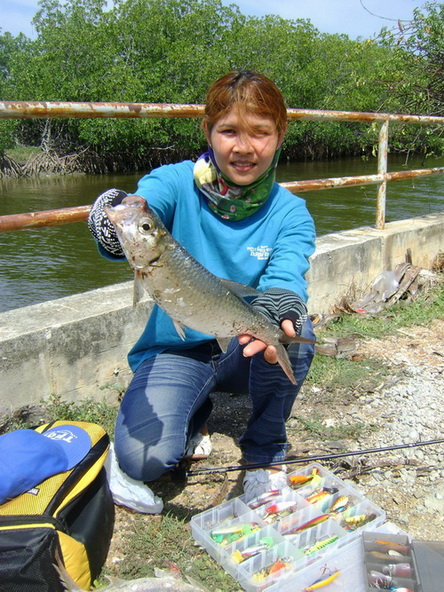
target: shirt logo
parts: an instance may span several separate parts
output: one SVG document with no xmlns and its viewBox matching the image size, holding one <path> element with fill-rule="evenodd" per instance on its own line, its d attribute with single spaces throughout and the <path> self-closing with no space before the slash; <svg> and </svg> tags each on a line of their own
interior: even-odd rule
<svg viewBox="0 0 444 592">
<path fill-rule="evenodd" d="M 272 249 L 271 247 L 264 245 L 260 245 L 262 246 L 252 247 L 247 247 L 248 250 L 250 254 L 250 256 L 257 258 L 259 260 L 268 260 L 270 256 Z"/>
</svg>

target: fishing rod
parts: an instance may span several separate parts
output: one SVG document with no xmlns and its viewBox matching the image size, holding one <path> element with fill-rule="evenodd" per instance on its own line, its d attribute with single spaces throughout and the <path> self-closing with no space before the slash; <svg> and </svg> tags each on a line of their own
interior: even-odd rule
<svg viewBox="0 0 444 592">
<path fill-rule="evenodd" d="M 332 454 L 306 456 L 302 458 L 291 459 L 264 464 L 261 463 L 210 468 L 191 471 L 186 471 L 186 477 L 209 474 L 220 473 L 224 473 L 236 471 L 247 470 L 293 464 L 302 464 L 314 461 L 330 460 L 352 456 L 360 455 L 364 455 L 390 451 L 411 448 L 440 444 L 444 444 L 444 439 L 437 439 L 435 440 L 421 441 L 405 444 L 394 445 L 383 447 L 351 451 Z"/>
</svg>

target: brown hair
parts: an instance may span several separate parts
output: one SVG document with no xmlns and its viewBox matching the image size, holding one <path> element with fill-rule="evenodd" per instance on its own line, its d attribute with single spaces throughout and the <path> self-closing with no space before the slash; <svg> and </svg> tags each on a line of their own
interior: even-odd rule
<svg viewBox="0 0 444 592">
<path fill-rule="evenodd" d="M 287 112 L 285 102 L 282 94 L 278 87 L 267 77 L 254 71 L 242 70 L 228 73 L 216 80 L 208 90 L 205 109 L 204 125 L 209 132 L 218 120 L 235 106 L 241 113 L 247 111 L 259 116 L 269 117 L 274 121 L 279 135 L 285 131 L 287 123 Z"/>
</svg>

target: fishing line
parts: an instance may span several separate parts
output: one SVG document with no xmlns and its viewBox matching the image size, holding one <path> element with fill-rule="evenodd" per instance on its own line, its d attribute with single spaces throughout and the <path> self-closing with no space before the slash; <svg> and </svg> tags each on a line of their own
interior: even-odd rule
<svg viewBox="0 0 444 592">
<path fill-rule="evenodd" d="M 436 440 L 420 441 L 406 444 L 402 444 L 376 448 L 321 455 L 306 456 L 302 458 L 291 459 L 265 464 L 255 464 L 237 465 L 225 467 L 219 467 L 186 471 L 186 477 L 194 476 L 217 473 L 224 473 L 236 471 L 247 470 L 293 464 L 302 464 L 314 461 L 330 460 L 352 456 L 363 455 L 424 446 L 440 444 L 444 444 L 444 439 L 438 439 Z"/>
</svg>

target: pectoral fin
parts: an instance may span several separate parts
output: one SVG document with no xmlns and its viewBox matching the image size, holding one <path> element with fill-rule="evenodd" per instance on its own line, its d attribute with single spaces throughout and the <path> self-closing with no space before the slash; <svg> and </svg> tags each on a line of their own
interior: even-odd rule
<svg viewBox="0 0 444 592">
<path fill-rule="evenodd" d="M 133 307 L 136 308 L 137 304 L 142 301 L 146 294 L 142 281 L 137 271 L 135 271 L 134 274 L 133 298 Z"/>
<path fill-rule="evenodd" d="M 250 286 L 233 281 L 222 278 L 219 278 L 222 283 L 228 290 L 234 294 L 239 298 L 249 301 L 253 299 L 262 294 L 263 293 L 254 288 Z"/>
<path fill-rule="evenodd" d="M 185 336 L 184 325 L 178 321 L 173 319 L 173 321 L 172 319 L 175 328 L 179 336 L 182 340 L 185 340 Z"/>
</svg>

